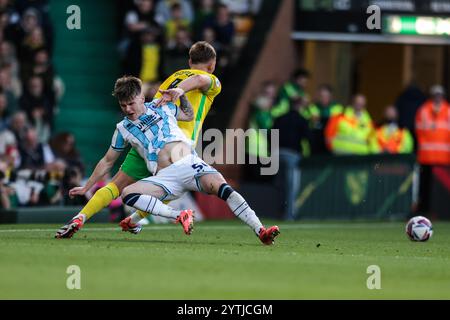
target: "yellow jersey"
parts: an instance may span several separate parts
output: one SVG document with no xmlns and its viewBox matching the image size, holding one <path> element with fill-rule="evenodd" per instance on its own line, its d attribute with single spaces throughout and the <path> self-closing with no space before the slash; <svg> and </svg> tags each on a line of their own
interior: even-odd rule
<svg viewBox="0 0 450 320">
<path fill-rule="evenodd" d="M 199 133 L 202 127 L 204 120 L 210 109 L 214 99 L 221 91 L 221 84 L 217 77 L 204 71 L 193 69 L 184 69 L 175 72 L 164 81 L 158 89 L 165 90 L 177 87 L 179 83 L 188 78 L 195 75 L 208 75 L 211 79 L 211 83 L 207 91 L 203 92 L 198 89 L 187 92 L 186 96 L 191 104 L 194 112 L 194 119 L 188 122 L 184 121 L 179 121 L 178 124 L 186 136 L 196 144 L 198 139 Z M 155 96 L 155 98 L 160 98 L 161 94 L 158 92 Z M 179 105 L 179 100 L 176 104 Z"/>
</svg>

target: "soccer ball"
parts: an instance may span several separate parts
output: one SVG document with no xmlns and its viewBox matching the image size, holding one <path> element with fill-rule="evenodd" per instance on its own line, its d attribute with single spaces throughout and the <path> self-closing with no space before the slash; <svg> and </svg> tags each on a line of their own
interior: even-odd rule
<svg viewBox="0 0 450 320">
<path fill-rule="evenodd" d="M 406 225 L 406 233 L 410 240 L 415 241 L 427 241 L 432 236 L 433 232 L 432 223 L 426 218 L 422 216 L 417 216 L 410 219 Z"/>
</svg>

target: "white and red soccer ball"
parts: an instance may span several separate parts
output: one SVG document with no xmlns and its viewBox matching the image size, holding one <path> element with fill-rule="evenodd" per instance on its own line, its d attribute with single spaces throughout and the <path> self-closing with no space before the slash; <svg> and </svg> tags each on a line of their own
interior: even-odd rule
<svg viewBox="0 0 450 320">
<path fill-rule="evenodd" d="M 417 216 L 410 219 L 406 225 L 406 233 L 410 240 L 415 241 L 425 241 L 429 240 L 433 233 L 432 223 L 426 218 L 422 216 Z"/>
</svg>

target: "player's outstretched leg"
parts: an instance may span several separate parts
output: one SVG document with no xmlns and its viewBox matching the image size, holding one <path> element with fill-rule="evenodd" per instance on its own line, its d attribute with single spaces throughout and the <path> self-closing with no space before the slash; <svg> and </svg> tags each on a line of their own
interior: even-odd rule
<svg viewBox="0 0 450 320">
<path fill-rule="evenodd" d="M 267 245 L 271 245 L 274 243 L 275 237 L 280 234 L 279 228 L 278 226 L 274 226 L 267 228 L 263 226 L 256 214 L 251 208 L 242 196 L 226 183 L 224 183 L 219 187 L 218 196 L 226 202 L 234 214 L 252 228 L 255 232 L 263 244 Z"/>
<path fill-rule="evenodd" d="M 267 229 L 263 227 L 260 231 L 259 236 L 259 238 L 263 244 L 267 245 L 271 245 L 275 243 L 274 242 L 275 237 L 279 235 L 280 233 L 279 227 L 277 226 L 273 226 L 268 228 Z"/>
<path fill-rule="evenodd" d="M 76 216 L 68 223 L 60 228 L 55 234 L 55 238 L 70 238 L 83 226 L 85 222 L 95 214 L 100 211 L 108 205 L 115 199 L 119 196 L 120 192 L 118 187 L 113 181 L 105 186 L 96 191 L 92 198 L 88 202 Z M 76 225 L 75 227 L 74 222 Z"/>
<path fill-rule="evenodd" d="M 70 238 L 84 225 L 85 217 L 82 215 L 77 215 L 71 220 L 57 231 L 55 235 L 55 238 L 61 239 L 62 238 Z"/>
<path fill-rule="evenodd" d="M 147 212 L 157 216 L 160 216 L 172 219 L 181 224 L 185 233 L 189 235 L 192 233 L 193 227 L 193 210 L 186 210 L 178 211 L 166 205 L 156 197 L 151 195 L 139 193 L 143 191 L 143 188 L 148 188 L 150 184 L 144 184 L 139 182 L 124 189 L 122 196 L 124 203 L 139 210 Z M 136 225 L 142 218 L 138 211 L 130 217 L 129 223 Z M 157 188 L 156 186 L 152 186 Z"/>
<path fill-rule="evenodd" d="M 137 234 L 141 232 L 142 230 L 142 223 L 138 223 L 143 219 L 149 216 L 150 214 L 146 212 L 140 210 L 136 210 L 129 216 L 121 221 L 119 224 L 123 231 L 129 232 L 133 234 Z"/>
<path fill-rule="evenodd" d="M 138 223 L 132 223 L 131 221 L 132 217 L 130 216 L 128 217 L 127 217 L 120 222 L 119 225 L 122 229 L 122 231 L 126 231 L 131 233 L 133 234 L 137 234 L 141 232 L 142 228 L 142 226 Z"/>
<path fill-rule="evenodd" d="M 193 221 L 194 214 L 192 210 L 188 209 L 189 210 L 182 210 L 180 213 L 180 214 L 176 220 L 176 222 L 181 224 L 183 227 L 184 232 L 189 235 L 192 233 L 193 229 L 194 226 Z"/>
<path fill-rule="evenodd" d="M 275 239 L 280 233 L 279 226 L 274 226 L 265 228 L 255 213 L 248 204 L 243 197 L 230 186 L 226 182 L 221 174 L 216 173 L 214 174 L 209 174 L 203 175 L 200 179 L 203 190 L 211 194 L 214 194 L 226 202 L 233 213 L 250 227 L 260 239 L 263 244 L 268 245 L 273 244 Z"/>
</svg>

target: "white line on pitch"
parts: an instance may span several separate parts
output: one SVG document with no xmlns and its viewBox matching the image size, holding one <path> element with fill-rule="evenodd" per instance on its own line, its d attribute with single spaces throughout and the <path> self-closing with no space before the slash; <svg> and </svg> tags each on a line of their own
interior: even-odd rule
<svg viewBox="0 0 450 320">
<path fill-rule="evenodd" d="M 384 228 L 397 228 L 400 226 L 397 224 L 383 223 L 375 223 L 371 224 L 304 224 L 289 224 L 287 225 L 279 224 L 280 230 L 287 229 L 322 229 L 333 228 L 331 229 L 340 228 L 344 229 L 351 228 L 351 229 L 358 228 L 378 228 L 381 226 Z M 58 228 L 52 229 L 35 229 L 6 229 L 0 230 L 0 233 L 34 232 L 54 232 Z M 238 229 L 243 229 L 248 227 L 244 225 L 240 226 L 201 226 L 200 224 L 199 229 L 206 230 Z M 143 230 L 159 230 L 176 229 L 180 227 L 177 225 L 167 225 L 163 226 L 159 225 L 147 225 L 149 226 L 144 226 Z M 95 232 L 104 231 L 116 231 L 121 229 L 117 228 L 108 227 L 102 228 L 88 227 L 83 229 L 83 231 L 91 231 Z"/>
</svg>

